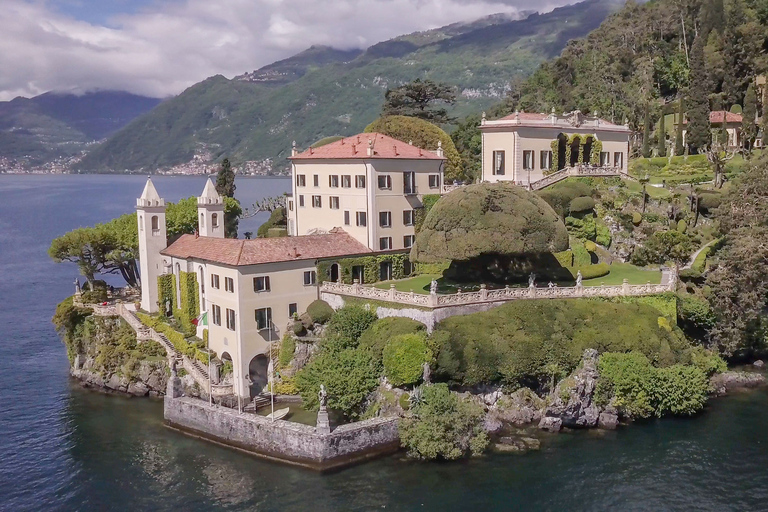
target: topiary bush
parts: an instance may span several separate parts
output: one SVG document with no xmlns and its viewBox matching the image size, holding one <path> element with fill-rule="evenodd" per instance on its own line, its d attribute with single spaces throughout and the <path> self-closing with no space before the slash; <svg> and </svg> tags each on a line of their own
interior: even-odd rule
<svg viewBox="0 0 768 512">
<path fill-rule="evenodd" d="M 584 247 L 589 253 L 593 253 L 597 250 L 597 246 L 595 242 L 589 240 L 584 243 Z"/>
<path fill-rule="evenodd" d="M 687 232 L 688 226 L 687 222 L 683 219 L 680 219 L 677 224 L 676 228 L 678 232 L 684 234 Z"/>
<path fill-rule="evenodd" d="M 342 347 L 357 347 L 360 337 L 377 319 L 376 313 L 357 305 L 349 305 L 338 310 L 333 316 L 328 324 L 328 332 L 329 336 L 335 338 Z"/>
<path fill-rule="evenodd" d="M 451 392 L 445 384 L 436 384 L 423 387 L 422 399 L 412 408 L 412 414 L 402 420 L 399 425 L 399 432 L 402 446 L 408 449 L 410 456 L 426 459 L 454 460 L 470 454 L 479 456 L 487 447 L 490 441 L 482 426 L 483 414 L 482 407 Z"/>
<path fill-rule="evenodd" d="M 426 329 L 425 325 L 412 319 L 399 317 L 387 317 L 375 321 L 359 338 L 359 348 L 371 351 L 378 360 L 382 359 L 384 347 L 393 337 L 406 334 L 414 334 L 424 332 Z"/>
<path fill-rule="evenodd" d="M 593 211 L 595 206 L 595 201 L 590 197 L 577 197 L 570 202 L 569 207 L 569 211 L 572 215 L 575 214 L 584 214 Z"/>
<path fill-rule="evenodd" d="M 426 343 L 426 336 L 422 334 L 405 334 L 392 337 L 383 349 L 383 362 L 385 375 L 393 385 L 398 386 L 414 384 L 420 380 L 423 372 L 423 363 L 432 361 L 432 353 Z"/>
<path fill-rule="evenodd" d="M 571 273 L 575 280 L 579 271 L 580 271 L 583 279 L 593 279 L 606 276 L 610 273 L 610 266 L 606 263 L 600 263 L 596 264 L 579 267 L 572 267 L 568 269 Z"/>
<path fill-rule="evenodd" d="M 639 226 L 642 222 L 642 214 L 639 212 L 636 212 L 632 213 L 632 222 L 635 226 Z"/>
<path fill-rule="evenodd" d="M 318 299 L 312 302 L 307 308 L 307 313 L 313 323 L 325 324 L 330 320 L 334 313 L 333 308 L 326 302 Z"/>
</svg>

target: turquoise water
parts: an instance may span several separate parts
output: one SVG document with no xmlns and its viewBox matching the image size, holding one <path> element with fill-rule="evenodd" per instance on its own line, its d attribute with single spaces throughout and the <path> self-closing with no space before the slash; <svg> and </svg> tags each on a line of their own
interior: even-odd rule
<svg viewBox="0 0 768 512">
<path fill-rule="evenodd" d="M 266 511 L 427 510 L 447 511 L 544 510 L 592 511 L 613 510 L 690 510 L 721 511 L 768 510 L 768 392 L 763 390 L 712 401 L 706 413 L 694 419 L 653 421 L 612 432 L 583 432 L 546 436 L 541 451 L 520 455 L 497 455 L 451 464 L 412 462 L 398 455 L 327 475 L 273 463 L 179 434 L 162 426 L 162 404 L 158 401 L 111 396 L 82 390 L 68 378 L 65 352 L 49 321 L 56 303 L 72 293 L 73 266 L 52 264 L 45 252 L 52 238 L 70 229 L 103 221 L 131 210 L 145 178 L 136 176 L 0 176 L 0 396 L 0 511 L 53 510 L 136 510 L 159 511 L 262 510 Z M 245 203 L 289 189 L 287 179 L 238 179 L 238 195 Z M 200 193 L 202 178 L 157 178 L 157 188 L 170 200 Z M 254 231 L 265 215 L 242 228 Z"/>
</svg>

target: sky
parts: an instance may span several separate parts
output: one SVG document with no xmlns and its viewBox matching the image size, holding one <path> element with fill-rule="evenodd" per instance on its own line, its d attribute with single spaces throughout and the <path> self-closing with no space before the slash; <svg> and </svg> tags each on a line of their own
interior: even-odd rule
<svg viewBox="0 0 768 512">
<path fill-rule="evenodd" d="M 398 35 L 435 28 L 459 21 L 468 21 L 494 13 L 515 13 L 521 10 L 547 11 L 574 0 L 3 0 L 0 15 L 0 101 L 20 96 L 29 97 L 49 91 L 81 93 L 92 90 L 121 90 L 153 97 L 165 97 L 180 93 L 186 88 L 212 75 L 221 74 L 230 78 L 295 54 L 313 45 L 327 45 L 342 49 L 363 48 Z"/>
</svg>

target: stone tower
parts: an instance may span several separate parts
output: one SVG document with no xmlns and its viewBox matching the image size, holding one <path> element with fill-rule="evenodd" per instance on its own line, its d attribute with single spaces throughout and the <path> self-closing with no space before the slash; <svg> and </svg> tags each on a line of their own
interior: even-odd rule
<svg viewBox="0 0 768 512">
<path fill-rule="evenodd" d="M 160 251 L 166 248 L 167 244 L 166 223 L 166 209 L 164 200 L 158 194 L 150 178 L 148 178 L 141 197 L 137 199 L 137 215 L 139 234 L 140 273 L 142 293 L 141 306 L 147 312 L 158 312 L 158 284 L 157 279 L 164 271 L 164 264 Z"/>
<path fill-rule="evenodd" d="M 209 177 L 202 193 L 198 198 L 198 214 L 199 232 L 200 236 L 209 237 L 224 238 L 224 203 L 223 199 L 217 192 L 213 183 Z"/>
</svg>

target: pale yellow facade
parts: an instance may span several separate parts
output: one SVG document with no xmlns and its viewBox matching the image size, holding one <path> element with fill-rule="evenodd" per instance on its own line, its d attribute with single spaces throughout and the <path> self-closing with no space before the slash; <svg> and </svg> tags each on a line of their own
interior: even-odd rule
<svg viewBox="0 0 768 512">
<path fill-rule="evenodd" d="M 429 194 L 441 194 L 444 160 L 383 159 L 300 160 L 292 163 L 293 194 L 288 200 L 288 235 L 295 236 L 327 232 L 336 227 L 340 227 L 371 250 L 400 250 L 409 248 L 414 236 L 415 209 L 421 207 L 423 196 Z"/>
<path fill-rule="evenodd" d="M 575 113 L 564 116 L 523 114 L 494 121 L 483 120 L 481 124 L 482 142 L 482 181 L 492 182 L 509 181 L 525 186 L 541 179 L 551 170 L 555 156 L 551 142 L 564 137 L 572 138 L 576 134 L 581 140 L 585 140 L 589 137 L 600 141 L 602 145 L 600 160 L 595 162 L 584 160 L 590 165 L 617 167 L 626 173 L 628 162 L 629 140 L 630 130 L 625 126 L 616 125 L 595 117 L 588 117 Z M 558 169 L 574 165 L 575 161 L 568 162 L 559 161 Z M 563 148 L 559 148 L 558 160 L 563 160 Z"/>
</svg>

